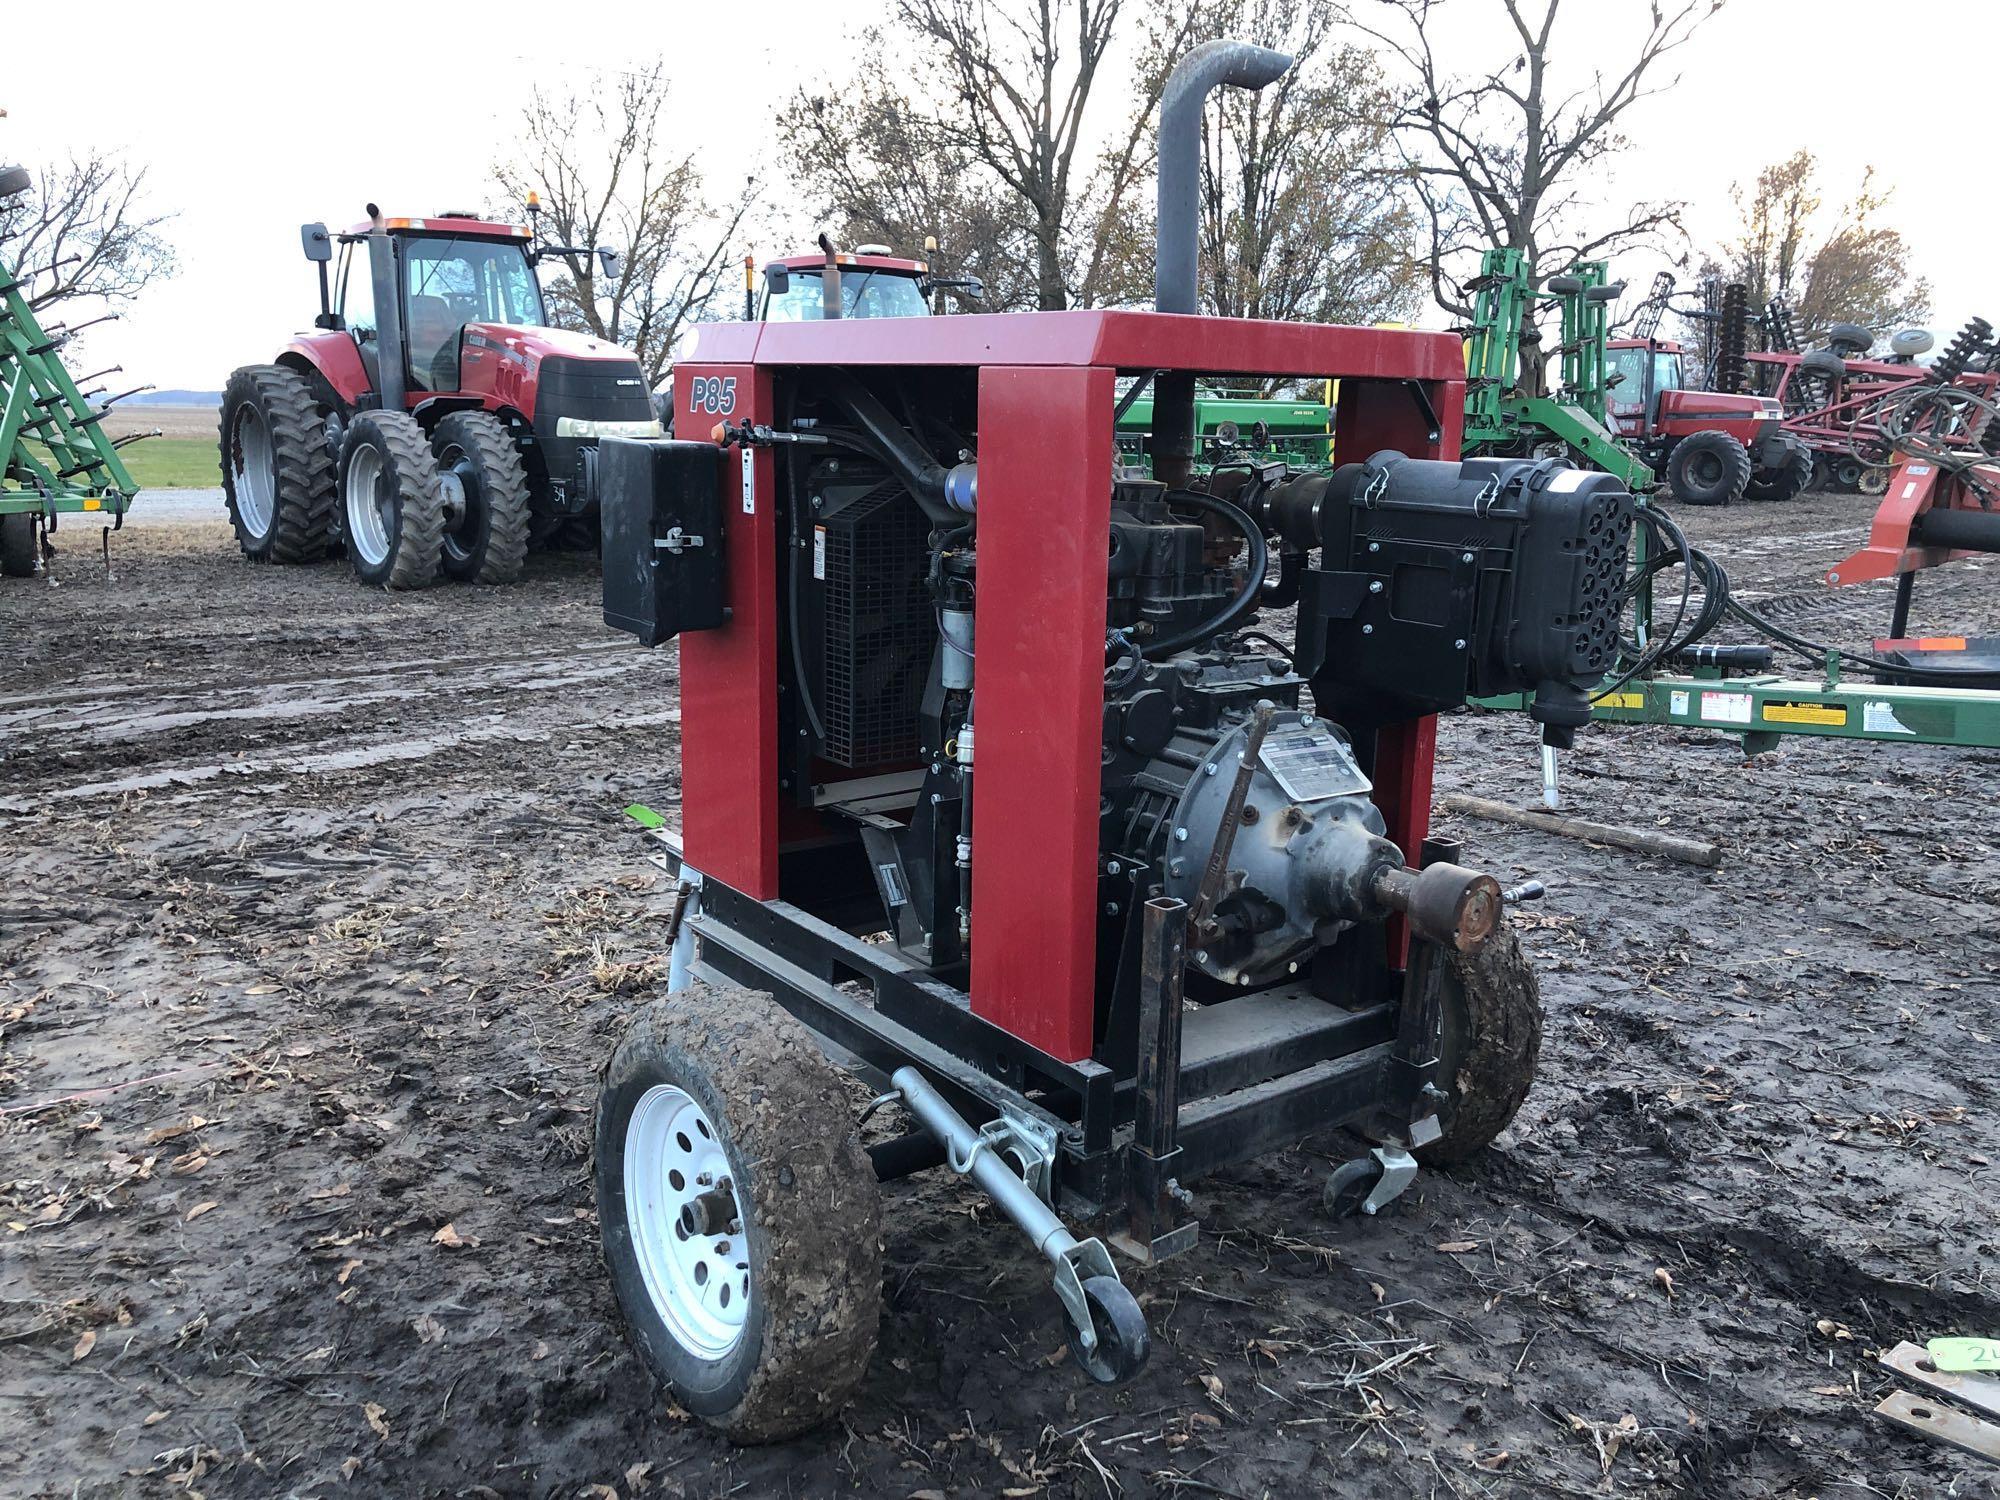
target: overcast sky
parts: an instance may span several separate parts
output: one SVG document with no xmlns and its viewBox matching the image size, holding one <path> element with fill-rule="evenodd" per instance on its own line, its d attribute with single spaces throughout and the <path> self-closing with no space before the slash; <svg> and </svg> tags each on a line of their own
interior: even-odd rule
<svg viewBox="0 0 2000 1500">
<path fill-rule="evenodd" d="M 150 166 L 151 200 L 176 214 L 168 229 L 182 268 L 147 291 L 118 324 L 89 335 L 92 365 L 121 362 L 134 382 L 216 390 L 234 365 L 266 359 L 318 309 L 312 270 L 300 253 L 296 226 L 312 219 L 344 227 L 373 199 L 391 213 L 422 214 L 487 200 L 494 160 L 508 153 L 518 108 L 536 79 L 568 80 L 662 51 L 670 58 L 672 129 L 699 150 L 717 181 L 773 166 L 775 112 L 802 82 L 843 75 L 859 44 L 855 32 L 830 40 L 830 23 L 864 24 L 867 6 L 772 0 L 738 6 L 592 0 L 584 4 L 141 4 L 102 0 L 84 9 L 41 12 L 35 27 L 87 24 L 87 66 L 72 76 L 49 57 L 0 79 L 0 158 L 36 166 L 76 145 L 118 148 Z M 1675 60 L 1680 86 L 1625 117 L 1633 145 L 1597 189 L 1619 211 L 1633 199 L 1683 198 L 1696 245 L 1711 245 L 1733 230 L 1730 186 L 1804 145 L 1818 154 L 1826 197 L 1845 197 L 1870 163 L 1895 193 L 1890 213 L 1934 287 L 1934 324 L 1951 329 L 1976 312 L 2000 322 L 1993 247 L 2000 220 L 1992 198 L 1990 60 L 2000 53 L 2000 6 L 1985 0 L 1733 0 Z M 1553 65 L 1561 81 L 1625 62 L 1645 0 L 1569 0 Z M 1495 0 L 1450 0 L 1452 55 L 1468 65 L 1509 54 Z M 808 242 L 820 226 L 781 209 L 766 254 Z M 1612 270 L 1642 288 L 1662 261 L 1635 254 Z M 1125 95 L 1106 91 L 1098 123 L 1111 130 Z"/>
</svg>

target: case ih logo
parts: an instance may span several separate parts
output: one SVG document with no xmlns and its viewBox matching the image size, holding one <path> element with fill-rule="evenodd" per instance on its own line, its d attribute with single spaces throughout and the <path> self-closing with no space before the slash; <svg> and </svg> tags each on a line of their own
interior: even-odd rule
<svg viewBox="0 0 2000 1500">
<path fill-rule="evenodd" d="M 726 415 L 734 412 L 737 377 L 712 377 L 696 376 L 692 381 L 690 403 L 692 411 Z"/>
</svg>

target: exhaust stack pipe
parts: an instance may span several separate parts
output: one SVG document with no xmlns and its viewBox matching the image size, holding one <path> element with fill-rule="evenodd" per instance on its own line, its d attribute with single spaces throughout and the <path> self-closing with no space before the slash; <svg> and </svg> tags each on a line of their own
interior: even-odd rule
<svg viewBox="0 0 2000 1500">
<path fill-rule="evenodd" d="M 839 248 L 827 233 L 821 233 L 817 238 L 824 257 L 822 276 L 822 314 L 824 321 L 840 320 L 844 315 L 841 280 L 841 271 L 838 261 Z"/>
<path fill-rule="evenodd" d="M 1214 40 L 1195 47 L 1176 64 L 1164 88 L 1160 108 L 1156 251 L 1155 307 L 1160 313 L 1197 313 L 1198 223 L 1201 117 L 1207 95 L 1223 84 L 1258 90 L 1280 78 L 1294 63 L 1291 55 L 1240 41 Z M 1192 375 L 1173 372 L 1156 380 L 1152 448 L 1154 476 L 1174 488 L 1186 487 L 1194 454 L 1194 383 Z"/>
<path fill-rule="evenodd" d="M 378 370 L 376 383 L 381 410 L 402 412 L 406 409 L 407 382 L 405 370 L 408 354 L 403 324 L 395 246 L 378 205 L 367 204 L 370 226 L 368 241 L 372 287 L 377 321 Z"/>
</svg>

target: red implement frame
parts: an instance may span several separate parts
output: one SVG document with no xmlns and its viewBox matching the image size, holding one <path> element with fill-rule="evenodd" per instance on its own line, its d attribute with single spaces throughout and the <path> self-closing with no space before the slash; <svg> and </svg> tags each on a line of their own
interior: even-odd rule
<svg viewBox="0 0 2000 1500">
<path fill-rule="evenodd" d="M 1882 580 L 1978 554 L 1972 551 L 1925 544 L 1912 537 L 1921 516 L 1930 511 L 1947 509 L 1984 510 L 1977 493 L 1956 477 L 1940 471 L 1935 463 L 1904 458 L 1891 476 L 1888 489 L 1877 509 L 1866 546 L 1831 567 L 1825 575 L 1827 584 L 1838 586 Z M 2000 462 L 1984 470 L 1991 485 L 2000 485 Z"/>
<path fill-rule="evenodd" d="M 706 434 L 718 421 L 771 423 L 774 385 L 788 370 L 816 366 L 978 369 L 980 584 L 972 999 L 974 1012 L 1065 1062 L 1089 1058 L 1094 1042 L 1096 901 L 1108 509 L 1112 474 L 1114 377 L 1156 371 L 1338 378 L 1337 450 L 1356 459 L 1387 448 L 1430 459 L 1458 456 L 1464 401 L 1464 361 L 1456 336 L 1110 311 L 704 326 L 693 358 L 676 366 L 676 431 Z M 779 606 L 769 450 L 752 451 L 753 491 L 744 503 L 740 452 L 729 452 L 725 472 L 730 621 L 722 628 L 681 637 L 684 846 L 689 865 L 763 901 L 778 899 L 780 840 L 777 732 Z M 1434 727 L 1429 719 L 1388 727 L 1379 738 L 1375 780 L 1391 834 L 1414 863 L 1427 830 Z"/>
</svg>

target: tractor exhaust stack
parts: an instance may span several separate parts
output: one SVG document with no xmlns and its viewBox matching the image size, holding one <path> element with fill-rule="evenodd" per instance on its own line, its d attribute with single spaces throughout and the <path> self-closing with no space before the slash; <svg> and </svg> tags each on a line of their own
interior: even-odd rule
<svg viewBox="0 0 2000 1500">
<path fill-rule="evenodd" d="M 378 205 L 366 205 L 370 223 L 368 242 L 371 276 L 377 326 L 378 373 L 375 381 L 381 410 L 401 412 L 405 409 L 407 390 L 405 366 L 407 354 L 402 323 L 395 246 Z"/>
</svg>

